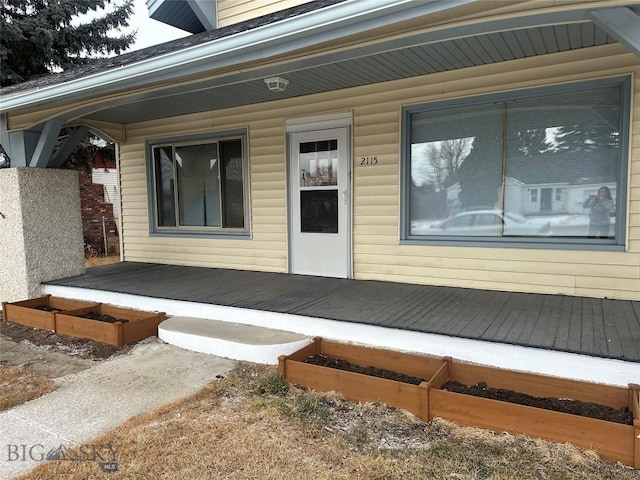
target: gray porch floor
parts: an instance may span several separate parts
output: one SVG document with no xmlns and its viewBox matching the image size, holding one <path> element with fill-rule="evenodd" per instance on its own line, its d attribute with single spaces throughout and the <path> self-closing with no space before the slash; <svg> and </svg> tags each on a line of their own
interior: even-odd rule
<svg viewBox="0 0 640 480">
<path fill-rule="evenodd" d="M 101 290 L 145 296 L 283 313 L 366 324 L 398 329 L 547 349 L 636 362 L 640 362 L 640 302 L 552 295 L 502 292 L 308 276 L 128 262 L 88 269 L 84 275 L 46 282 L 48 284 Z"/>
</svg>

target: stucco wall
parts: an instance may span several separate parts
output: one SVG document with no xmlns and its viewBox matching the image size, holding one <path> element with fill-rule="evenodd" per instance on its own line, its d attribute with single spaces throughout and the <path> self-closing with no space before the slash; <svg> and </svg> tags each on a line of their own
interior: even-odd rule
<svg viewBox="0 0 640 480">
<path fill-rule="evenodd" d="M 84 273 L 78 176 L 76 171 L 33 168 L 13 168 L 0 170 L 0 280 L 0 301 L 15 301 L 42 295 L 41 282 Z"/>
<path fill-rule="evenodd" d="M 0 300 L 5 301 L 21 300 L 28 290 L 27 286 L 26 265 L 24 242 L 23 227 L 18 176 L 18 169 L 13 168 L 9 169 L 0 169 Z"/>
</svg>

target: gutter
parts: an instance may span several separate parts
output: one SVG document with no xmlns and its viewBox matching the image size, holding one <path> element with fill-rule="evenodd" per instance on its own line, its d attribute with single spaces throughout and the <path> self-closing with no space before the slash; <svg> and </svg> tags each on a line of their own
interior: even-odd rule
<svg viewBox="0 0 640 480">
<path fill-rule="evenodd" d="M 141 61 L 58 84 L 3 96 L 0 105 L 0 113 L 27 107 L 33 107 L 53 101 L 69 101 L 91 95 L 104 95 L 127 88 L 139 87 L 154 82 L 172 80 L 186 76 L 267 58 L 399 22 L 419 16 L 453 8 L 479 0 L 424 0 L 417 2 L 413 0 L 348 0 L 338 4 L 209 42 Z"/>
</svg>

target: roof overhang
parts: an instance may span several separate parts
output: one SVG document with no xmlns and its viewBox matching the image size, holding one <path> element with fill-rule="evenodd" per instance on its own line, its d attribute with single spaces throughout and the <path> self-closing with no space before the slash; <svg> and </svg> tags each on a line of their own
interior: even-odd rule
<svg viewBox="0 0 640 480">
<path fill-rule="evenodd" d="M 420 29 L 418 19 L 475 3 L 479 0 L 435 0 L 427 1 L 398 0 L 394 1 L 348 1 L 198 45 L 73 80 L 40 88 L 3 95 L 0 112 L 29 111 L 75 104 L 61 114 L 68 120 L 82 118 L 105 122 L 127 123 L 262 102 L 490 63 L 622 41 L 619 30 L 625 31 L 624 44 L 637 55 L 632 47 L 640 43 L 629 26 L 639 18 L 636 11 L 618 2 L 616 8 L 596 9 L 587 7 L 603 3 L 584 3 L 563 8 L 543 8 L 507 14 L 462 19 Z M 287 89 L 276 97 L 264 86 L 263 78 L 279 74 L 292 81 Z M 509 39 L 514 39 L 520 50 L 514 50 Z M 625 28 L 610 28 L 614 25 L 626 24 Z"/>
<path fill-rule="evenodd" d="M 369 2 L 348 1 L 305 14 L 242 32 L 210 42 L 163 55 L 108 71 L 37 89 L 5 95 L 0 108 L 0 113 L 17 108 L 31 107 L 54 100 L 74 100 L 90 94 L 101 95 L 154 83 L 166 83 L 215 69 L 220 70 L 254 61 L 259 61 L 351 35 L 438 11 L 478 1 L 474 0 L 428 0 L 417 2 L 410 0 L 387 1 L 373 0 Z"/>
<path fill-rule="evenodd" d="M 149 13 L 150 18 L 186 31 L 193 33 L 197 33 L 205 31 L 210 31 L 216 29 L 216 2 L 209 0 L 188 0 L 184 1 L 166 0 L 147 0 L 146 3 Z"/>
</svg>

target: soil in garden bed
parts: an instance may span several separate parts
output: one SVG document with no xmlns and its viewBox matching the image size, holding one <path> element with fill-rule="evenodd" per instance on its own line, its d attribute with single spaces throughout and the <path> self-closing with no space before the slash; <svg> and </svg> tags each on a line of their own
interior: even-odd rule
<svg viewBox="0 0 640 480">
<path fill-rule="evenodd" d="M 92 312 L 87 313 L 79 316 L 83 318 L 100 321 L 111 323 L 121 322 L 122 323 L 128 323 L 128 320 L 124 319 L 119 319 L 109 315 L 103 314 L 102 315 Z"/>
<path fill-rule="evenodd" d="M 31 308 L 42 311 L 51 312 L 58 312 L 59 310 L 49 306 L 43 305 L 42 306 L 30 307 Z"/>
<path fill-rule="evenodd" d="M 363 367 L 349 362 L 345 360 L 332 358 L 321 355 L 314 355 L 305 359 L 305 363 L 343 370 L 347 371 L 396 381 L 415 385 L 419 385 L 424 379 L 407 375 L 390 370 L 373 367 Z"/>
<path fill-rule="evenodd" d="M 127 353 L 137 342 L 131 343 L 119 348 L 115 346 L 83 338 L 73 337 L 31 327 L 7 321 L 3 321 L 0 314 L 0 336 L 8 340 L 18 343 L 26 343 L 44 347 L 52 350 L 86 359 L 97 360 L 103 360 L 119 354 Z"/>
<path fill-rule="evenodd" d="M 592 418 L 629 425 L 633 425 L 633 416 L 627 407 L 617 409 L 608 406 L 565 398 L 541 398 L 505 389 L 489 388 L 485 382 L 479 382 L 475 385 L 469 386 L 456 381 L 449 381 L 442 385 L 441 389 L 453 392 L 533 407 Z"/>
</svg>

